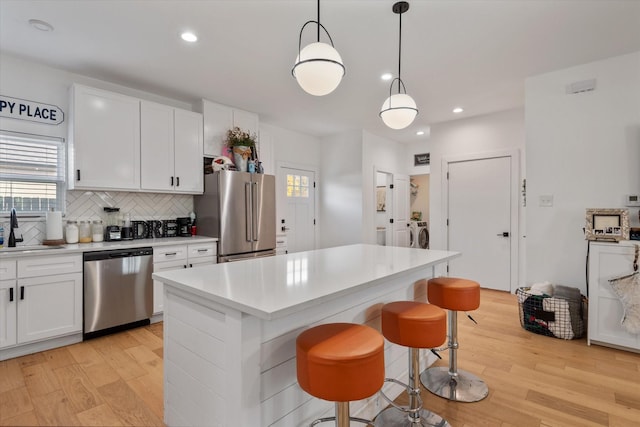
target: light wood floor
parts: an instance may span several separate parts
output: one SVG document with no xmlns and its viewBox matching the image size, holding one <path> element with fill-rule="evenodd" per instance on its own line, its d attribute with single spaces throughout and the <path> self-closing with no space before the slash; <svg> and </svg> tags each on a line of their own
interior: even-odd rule
<svg viewBox="0 0 640 427">
<path fill-rule="evenodd" d="M 472 314 L 480 325 L 476 325 L 459 315 L 459 368 L 479 374 L 487 383 L 490 391 L 486 400 L 474 403 L 452 403 L 423 390 L 425 406 L 444 417 L 455 427 L 507 426 L 532 427 L 614 426 L 619 427 L 640 426 L 640 355 L 598 346 L 587 347 L 585 339 L 568 341 L 536 335 L 522 329 L 519 325 L 517 303 L 514 295 L 494 291 L 482 290 L 481 308 Z M 0 425 L 162 426 L 162 323 L 149 326 L 58 349 L 0 362 Z M 447 365 L 447 356 L 445 352 L 437 365 Z M 404 403 L 402 395 L 397 403 Z"/>
</svg>

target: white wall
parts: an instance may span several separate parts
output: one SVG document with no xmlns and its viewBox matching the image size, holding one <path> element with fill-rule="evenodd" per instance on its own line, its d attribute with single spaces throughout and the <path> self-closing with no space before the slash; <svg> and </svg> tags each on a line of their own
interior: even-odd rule
<svg viewBox="0 0 640 427">
<path fill-rule="evenodd" d="M 362 162 L 363 152 L 361 131 L 353 131 L 348 133 L 331 136 L 322 139 L 320 152 L 322 180 L 319 187 L 320 203 L 319 221 L 321 230 L 318 247 L 325 248 L 362 242 L 363 218 L 363 179 Z"/>
<path fill-rule="evenodd" d="M 585 261 L 587 246 L 583 234 L 586 208 L 622 208 L 624 194 L 640 192 L 640 51 L 632 54 L 609 59 L 529 78 L 526 82 L 526 115 L 527 220 L 526 257 L 527 283 L 543 280 L 578 287 L 585 293 Z M 593 78 L 597 79 L 596 91 L 570 95 L 565 94 L 566 84 Z M 540 195 L 553 195 L 553 207 L 539 207 Z M 637 225 L 638 209 L 630 209 L 632 218 Z"/>
<path fill-rule="evenodd" d="M 522 150 L 524 146 L 524 109 L 514 109 L 487 115 L 479 116 L 433 125 L 427 143 L 419 143 L 411 145 L 407 148 L 407 156 L 413 166 L 413 154 L 430 152 L 430 181 L 429 218 L 430 245 L 430 249 L 446 249 L 446 219 L 442 215 L 447 211 L 443 205 L 442 182 L 442 157 L 487 153 L 502 150 L 511 149 Z M 523 265 L 522 249 L 524 245 L 521 237 L 517 240 L 520 247 L 520 264 Z M 525 273 L 520 267 L 520 278 Z M 523 219 L 521 214 L 520 220 L 522 225 Z M 524 171 L 520 174 L 524 176 Z"/>
</svg>

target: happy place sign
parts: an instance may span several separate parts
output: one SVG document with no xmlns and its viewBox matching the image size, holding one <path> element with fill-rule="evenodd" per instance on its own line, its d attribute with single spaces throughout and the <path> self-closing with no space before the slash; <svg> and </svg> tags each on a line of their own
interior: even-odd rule
<svg viewBox="0 0 640 427">
<path fill-rule="evenodd" d="M 45 104 L 27 100 L 0 95 L 0 117 L 10 118 L 24 120 L 53 125 L 58 125 L 64 121 L 64 112 L 58 107 L 53 105 Z"/>
</svg>

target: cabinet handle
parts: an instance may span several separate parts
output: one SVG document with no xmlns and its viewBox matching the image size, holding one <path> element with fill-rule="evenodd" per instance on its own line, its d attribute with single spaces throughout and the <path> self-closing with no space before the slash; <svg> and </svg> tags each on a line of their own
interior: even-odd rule
<svg viewBox="0 0 640 427">
<path fill-rule="evenodd" d="M 170 253 L 166 253 L 165 256 L 173 256 L 177 255 L 177 252 L 174 252 Z"/>
<path fill-rule="evenodd" d="M 80 181 L 80 169 L 77 169 L 76 172 L 77 177 L 77 181 Z"/>
<path fill-rule="evenodd" d="M 171 180 L 171 185 L 173 188 L 174 184 L 174 178 L 172 175 Z"/>
<path fill-rule="evenodd" d="M 176 177 L 177 184 L 176 185 L 178 188 L 180 184 L 180 182 L 179 177 Z"/>
<path fill-rule="evenodd" d="M 9 302 L 13 302 L 14 298 L 14 292 L 13 292 L 14 290 L 12 286 L 10 289 L 9 287 Z"/>
<path fill-rule="evenodd" d="M 20 300 L 24 300 L 24 286 L 21 286 L 20 289 Z"/>
<path fill-rule="evenodd" d="M 189 264 L 189 268 L 192 268 L 193 266 L 193 264 Z"/>
<path fill-rule="evenodd" d="M 198 249 L 197 252 L 200 253 L 204 253 L 210 251 L 207 249 Z"/>
<path fill-rule="evenodd" d="M 183 265 L 184 270 L 185 269 L 189 267 L 185 264 L 186 265 Z"/>
</svg>

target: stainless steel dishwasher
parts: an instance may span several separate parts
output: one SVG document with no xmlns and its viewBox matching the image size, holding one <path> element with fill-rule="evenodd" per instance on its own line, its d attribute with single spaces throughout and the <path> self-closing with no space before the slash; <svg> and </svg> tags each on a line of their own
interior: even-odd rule
<svg viewBox="0 0 640 427">
<path fill-rule="evenodd" d="M 153 284 L 151 275 L 153 270 L 153 250 L 150 246 L 142 248 L 112 250 L 83 253 L 84 266 L 84 338 L 90 338 L 133 327 L 148 324 L 153 310 Z"/>
</svg>

